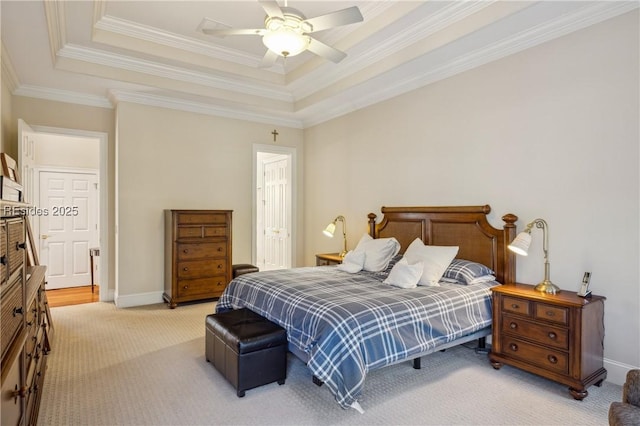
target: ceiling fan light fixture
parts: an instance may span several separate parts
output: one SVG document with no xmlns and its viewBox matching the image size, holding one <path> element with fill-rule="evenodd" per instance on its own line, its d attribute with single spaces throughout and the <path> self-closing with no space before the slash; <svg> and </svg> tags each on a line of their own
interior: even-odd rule
<svg viewBox="0 0 640 426">
<path fill-rule="evenodd" d="M 275 31 L 270 31 L 263 36 L 262 41 L 267 48 L 281 56 L 287 57 L 297 55 L 308 48 L 310 41 L 310 37 L 303 34 L 286 26 L 282 26 L 281 28 Z"/>
</svg>

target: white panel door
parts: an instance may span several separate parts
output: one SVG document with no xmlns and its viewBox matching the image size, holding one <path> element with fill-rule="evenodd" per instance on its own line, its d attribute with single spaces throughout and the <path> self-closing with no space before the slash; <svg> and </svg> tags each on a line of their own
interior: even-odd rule
<svg viewBox="0 0 640 426">
<path fill-rule="evenodd" d="M 265 200 L 264 211 L 264 225 L 265 229 L 264 248 L 264 270 L 290 268 L 290 222 L 289 211 L 290 193 L 288 172 L 289 168 L 289 161 L 287 157 L 274 161 L 268 161 L 264 163 L 264 196 Z"/>
<path fill-rule="evenodd" d="M 40 252 L 40 263 L 47 266 L 47 289 L 52 289 L 91 285 L 89 249 L 97 246 L 97 174 L 39 171 L 40 195 Z"/>
</svg>

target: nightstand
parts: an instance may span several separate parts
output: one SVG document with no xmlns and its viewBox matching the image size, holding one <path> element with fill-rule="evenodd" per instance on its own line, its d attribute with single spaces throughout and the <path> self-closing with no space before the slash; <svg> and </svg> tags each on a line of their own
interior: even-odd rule
<svg viewBox="0 0 640 426">
<path fill-rule="evenodd" d="M 601 386 L 607 375 L 607 371 L 603 368 L 604 312 L 604 297 L 594 295 L 589 298 L 578 297 L 575 292 L 563 290 L 555 295 L 545 294 L 534 290 L 532 285 L 520 284 L 507 284 L 492 288 L 493 296 L 493 319 L 492 348 L 489 359 L 495 369 L 500 369 L 504 363 L 569 386 L 569 392 L 576 400 L 582 400 L 588 395 L 587 388 L 591 385 Z"/>
<path fill-rule="evenodd" d="M 327 253 L 323 254 L 316 254 L 316 265 L 319 266 L 334 265 L 341 264 L 343 259 L 338 253 Z"/>
</svg>

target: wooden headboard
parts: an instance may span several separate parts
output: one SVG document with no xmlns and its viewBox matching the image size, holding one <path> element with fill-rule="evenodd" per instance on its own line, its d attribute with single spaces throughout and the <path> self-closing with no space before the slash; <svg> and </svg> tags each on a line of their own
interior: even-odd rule
<svg viewBox="0 0 640 426">
<path fill-rule="evenodd" d="M 376 214 L 369 213 L 369 233 L 374 238 L 394 237 L 400 242 L 402 254 L 415 238 L 420 238 L 426 245 L 459 246 L 458 258 L 465 259 L 481 263 L 492 268 L 496 273 L 496 279 L 502 283 L 515 283 L 515 254 L 506 248 L 516 235 L 516 226 L 517 216 L 510 214 L 503 215 L 502 219 L 505 223 L 502 229 L 495 228 L 488 223 L 487 216 L 492 209 L 488 204 L 483 206 L 421 207 L 382 207 L 381 211 L 384 216 L 380 222 L 376 223 Z"/>
</svg>

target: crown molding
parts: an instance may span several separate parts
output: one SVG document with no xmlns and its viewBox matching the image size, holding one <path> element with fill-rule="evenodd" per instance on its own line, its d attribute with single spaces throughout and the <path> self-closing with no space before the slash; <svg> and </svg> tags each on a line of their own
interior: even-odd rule
<svg viewBox="0 0 640 426">
<path fill-rule="evenodd" d="M 45 15 L 47 23 L 47 27 L 50 50 L 52 58 L 52 63 L 55 64 L 57 57 L 57 52 L 65 46 L 66 42 L 66 10 L 65 1 L 55 0 L 43 1 L 45 11 Z"/>
<path fill-rule="evenodd" d="M 0 50 L 1 58 L 1 79 L 6 85 L 10 92 L 13 93 L 20 84 L 12 62 L 9 56 L 8 51 L 5 46 L 3 41 L 1 43 L 1 52 Z"/>
<path fill-rule="evenodd" d="M 154 76 L 225 90 L 279 101 L 292 102 L 293 98 L 291 94 L 272 85 L 260 84 L 248 81 L 240 82 L 208 73 L 200 72 L 146 60 L 137 59 L 118 54 L 71 44 L 67 44 L 58 53 L 58 57 L 82 61 L 114 68 L 127 70 Z"/>
<path fill-rule="evenodd" d="M 21 85 L 13 91 L 14 95 L 55 101 L 89 106 L 112 109 L 113 107 L 107 98 L 99 96 L 57 89 L 28 85 Z"/>
<path fill-rule="evenodd" d="M 407 25 L 396 31 L 393 31 L 391 36 L 385 37 L 376 44 L 364 46 L 354 60 L 350 55 L 344 60 L 344 64 L 338 69 L 328 72 L 329 67 L 325 66 L 306 75 L 290 86 L 296 100 L 302 99 L 338 82 L 348 76 L 353 75 L 383 60 L 395 52 L 399 52 L 457 22 L 491 5 L 493 1 L 485 2 L 453 2 L 433 13 L 428 14 L 411 25 Z M 313 84 L 308 83 L 313 80 Z"/>
<path fill-rule="evenodd" d="M 256 107 L 245 107 L 229 102 L 225 105 L 201 102 L 132 91 L 110 90 L 108 98 L 63 90 L 20 84 L 4 44 L 2 48 L 2 77 L 14 95 L 31 97 L 111 109 L 119 102 L 127 102 L 242 120 L 280 125 L 295 128 L 304 128 L 319 124 L 429 84 L 510 55 L 638 8 L 640 3 L 636 1 L 618 1 L 614 2 L 598 2 L 576 11 L 558 16 L 552 21 L 546 22 L 451 59 L 434 67 L 427 56 L 417 58 L 404 65 L 374 77 L 356 86 L 295 112 L 266 111 Z M 314 88 L 306 89 L 298 82 L 292 83 L 285 89 L 270 85 L 232 81 L 227 78 L 148 61 L 134 59 L 117 54 L 65 43 L 64 1 L 45 1 L 50 47 L 55 58 L 63 57 L 151 75 L 264 98 L 290 102 L 294 99 L 336 82 L 384 56 L 392 48 L 397 50 L 399 45 L 407 46 L 438 30 L 428 25 L 438 25 L 442 28 L 464 18 L 487 4 L 457 2 L 440 10 L 437 14 L 424 18 L 365 53 L 361 59 L 350 63 L 348 56 L 345 66 L 328 73 L 326 67 L 321 67 L 302 80 Z M 97 1 L 95 15 L 104 16 L 104 2 Z M 287 91 L 295 88 L 295 96 Z"/>
<path fill-rule="evenodd" d="M 125 102 L 202 114 L 229 118 L 247 121 L 279 125 L 299 129 L 303 128 L 302 121 L 277 115 L 259 111 L 252 111 L 245 107 L 238 107 L 215 105 L 179 99 L 174 97 L 169 97 L 143 93 L 120 90 L 110 90 L 109 99 L 115 106 L 120 102 Z"/>
<path fill-rule="evenodd" d="M 449 61 L 437 68 L 422 66 L 419 60 L 372 79 L 355 89 L 343 91 L 340 97 L 316 104 L 306 110 L 304 124 L 305 128 L 313 126 L 394 97 L 485 64 L 508 56 L 633 10 L 640 7 L 640 2 L 632 1 L 619 2 L 597 3 L 573 13 L 561 16 L 554 20 L 533 27 L 514 36 L 501 40 Z M 410 68 L 414 70 L 419 69 L 430 70 L 420 73 L 406 71 Z"/>
<path fill-rule="evenodd" d="M 178 35 L 155 28 L 145 26 L 112 16 L 106 15 L 100 18 L 93 26 L 97 29 L 102 30 L 168 47 L 238 64 L 254 68 L 258 66 L 262 60 L 262 56 L 253 55 L 235 50 L 203 42 L 199 40 Z M 277 65 L 269 71 L 284 74 L 284 69 L 281 65 Z"/>
</svg>

